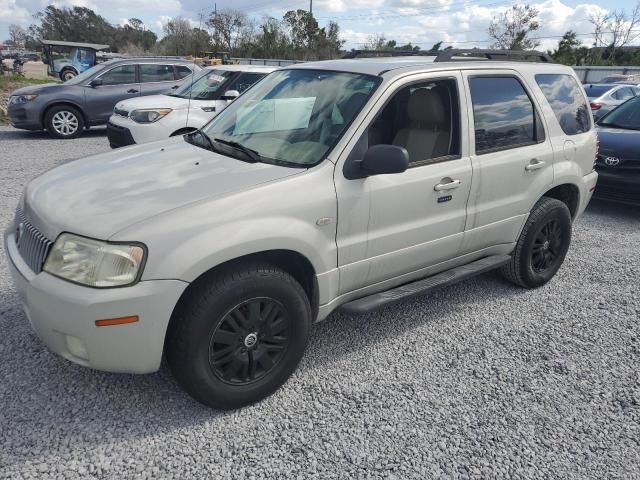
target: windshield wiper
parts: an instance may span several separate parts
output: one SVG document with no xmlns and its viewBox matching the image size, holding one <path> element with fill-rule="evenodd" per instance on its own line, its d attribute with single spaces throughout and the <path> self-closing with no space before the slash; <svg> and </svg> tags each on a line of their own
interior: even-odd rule
<svg viewBox="0 0 640 480">
<path fill-rule="evenodd" d="M 220 153 L 218 149 L 215 146 L 212 140 L 205 134 L 200 130 L 195 130 L 195 131 L 188 133 L 184 135 L 185 140 L 192 144 L 206 148 L 215 153 Z M 193 142 L 186 139 L 192 139 L 196 136 L 198 136 L 205 139 L 206 147 L 200 142 Z"/>
<path fill-rule="evenodd" d="M 214 141 L 231 147 L 235 149 L 240 151 L 250 158 L 252 162 L 256 163 L 261 161 L 262 157 L 258 152 L 243 145 L 237 142 L 233 141 L 226 140 L 218 138 L 214 138 Z"/>
</svg>

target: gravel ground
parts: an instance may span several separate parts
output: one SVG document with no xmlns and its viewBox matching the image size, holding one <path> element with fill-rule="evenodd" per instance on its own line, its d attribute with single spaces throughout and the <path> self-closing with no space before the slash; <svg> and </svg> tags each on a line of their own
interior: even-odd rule
<svg viewBox="0 0 640 480">
<path fill-rule="evenodd" d="M 186 396 L 175 384 L 166 369 L 148 376 L 106 374 L 78 367 L 49 353 L 30 330 L 10 281 L 3 252 L 0 263 L 0 478 L 177 478 L 498 478 L 619 479 L 640 478 L 640 254 L 640 210 L 594 202 L 575 227 L 574 242 L 562 270 L 550 284 L 533 292 L 515 288 L 492 273 L 370 315 L 352 318 L 338 313 L 316 326 L 306 355 L 296 374 L 280 391 L 258 405 L 227 413 L 206 409 Z M 41 135 L 0 128 L 0 227 L 8 223 L 22 188 L 30 178 L 66 160 L 109 149 L 101 132 L 70 141 L 52 141 Z"/>
</svg>

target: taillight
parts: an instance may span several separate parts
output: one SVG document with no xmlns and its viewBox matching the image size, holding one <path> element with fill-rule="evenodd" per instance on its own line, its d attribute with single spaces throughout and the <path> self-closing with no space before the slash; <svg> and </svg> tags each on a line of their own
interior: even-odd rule
<svg viewBox="0 0 640 480">
<path fill-rule="evenodd" d="M 602 103 L 592 102 L 591 101 L 590 106 L 592 110 L 597 110 L 601 108 L 603 104 Z"/>
</svg>

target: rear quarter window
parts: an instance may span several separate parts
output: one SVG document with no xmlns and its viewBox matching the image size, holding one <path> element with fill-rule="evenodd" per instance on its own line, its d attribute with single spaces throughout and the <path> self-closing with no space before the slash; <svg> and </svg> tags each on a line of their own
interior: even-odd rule
<svg viewBox="0 0 640 480">
<path fill-rule="evenodd" d="M 537 74 L 535 79 L 551 107 L 564 133 L 568 135 L 574 135 L 586 132 L 591 129 L 591 120 L 589 110 L 584 96 L 580 90 L 580 86 L 572 76 L 567 74 Z"/>
</svg>

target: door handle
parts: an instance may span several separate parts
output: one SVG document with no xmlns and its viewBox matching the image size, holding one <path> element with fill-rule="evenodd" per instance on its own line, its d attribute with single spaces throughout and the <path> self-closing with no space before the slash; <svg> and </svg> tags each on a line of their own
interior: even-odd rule
<svg viewBox="0 0 640 480">
<path fill-rule="evenodd" d="M 452 190 L 457 188 L 461 185 L 461 181 L 459 179 L 443 178 L 440 183 L 434 186 L 434 190 L 440 192 L 438 191 L 443 191 Z"/>
<path fill-rule="evenodd" d="M 138 93 L 138 90 L 136 89 L 130 89 L 126 92 L 129 93 Z"/>
<path fill-rule="evenodd" d="M 525 167 L 526 172 L 527 171 L 532 171 L 540 169 L 544 167 L 545 163 L 546 162 L 535 159 L 532 159 Z"/>
</svg>

